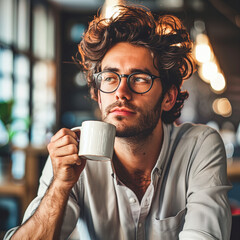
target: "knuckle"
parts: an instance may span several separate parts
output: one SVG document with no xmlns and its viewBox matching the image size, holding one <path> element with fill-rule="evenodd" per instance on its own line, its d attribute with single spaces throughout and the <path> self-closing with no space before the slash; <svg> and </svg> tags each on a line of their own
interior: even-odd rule
<svg viewBox="0 0 240 240">
<path fill-rule="evenodd" d="M 50 142 L 47 146 L 48 151 L 50 152 L 51 148 L 51 147 L 52 146 Z"/>
<path fill-rule="evenodd" d="M 54 149 L 54 145 L 51 143 L 50 142 L 47 146 L 47 147 L 49 154 L 53 154 L 51 153 L 55 151 L 52 150 Z"/>
<path fill-rule="evenodd" d="M 71 143 L 71 137 L 69 135 L 65 135 L 63 138 L 64 143 L 68 144 Z"/>
<path fill-rule="evenodd" d="M 79 158 L 77 154 L 74 154 L 73 157 L 74 162 L 75 161 L 79 160 Z"/>
<path fill-rule="evenodd" d="M 77 148 L 76 145 L 72 144 L 70 144 L 69 147 L 69 151 L 73 153 L 76 153 L 77 152 Z"/>
<path fill-rule="evenodd" d="M 65 128 L 64 128 L 60 129 L 61 136 L 62 135 L 66 135 L 67 133 L 67 129 Z"/>
</svg>

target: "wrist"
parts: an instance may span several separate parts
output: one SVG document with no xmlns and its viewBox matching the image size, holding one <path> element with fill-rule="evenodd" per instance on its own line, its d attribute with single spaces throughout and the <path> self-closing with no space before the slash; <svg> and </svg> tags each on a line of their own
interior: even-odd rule
<svg viewBox="0 0 240 240">
<path fill-rule="evenodd" d="M 65 196 L 63 195 L 69 196 L 71 190 L 74 184 L 73 184 L 69 182 L 60 181 L 60 180 L 54 178 L 50 186 L 50 187 L 52 194 L 56 195 L 60 195 Z"/>
</svg>

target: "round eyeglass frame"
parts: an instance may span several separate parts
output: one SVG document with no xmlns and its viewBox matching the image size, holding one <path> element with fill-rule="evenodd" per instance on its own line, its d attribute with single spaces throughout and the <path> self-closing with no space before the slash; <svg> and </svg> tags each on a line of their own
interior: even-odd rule
<svg viewBox="0 0 240 240">
<path fill-rule="evenodd" d="M 135 93 L 138 94 L 142 94 L 146 93 L 150 91 L 153 85 L 154 81 L 157 78 L 161 78 L 158 76 L 154 75 L 147 72 L 134 72 L 128 75 L 126 74 L 119 74 L 113 71 L 109 71 L 107 70 L 102 72 L 94 73 L 93 75 L 96 85 L 99 90 L 104 93 L 110 93 L 108 94 L 115 92 L 119 87 L 121 83 L 121 79 L 122 77 L 126 77 L 127 79 L 127 84 L 130 90 Z M 107 92 L 100 89 L 98 82 L 98 76 L 104 72 L 108 72 L 116 74 L 118 77 L 119 81 L 118 85 L 115 90 L 111 91 L 112 92 Z M 130 79 L 132 75 L 136 75 L 134 74 L 146 74 L 150 76 L 152 81 L 150 86 L 148 90 L 140 93 L 133 90 L 130 84 Z"/>
</svg>

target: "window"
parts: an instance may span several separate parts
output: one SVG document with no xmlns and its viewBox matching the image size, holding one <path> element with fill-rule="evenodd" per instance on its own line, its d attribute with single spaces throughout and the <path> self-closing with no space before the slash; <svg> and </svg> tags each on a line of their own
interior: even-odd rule
<svg viewBox="0 0 240 240">
<path fill-rule="evenodd" d="M 55 88 L 56 82 L 55 43 L 55 20 L 53 11 L 46 1 L 24 0 L 0 0 L 0 102 L 7 102 L 13 101 L 11 129 L 14 133 L 11 139 L 14 146 L 24 148 L 31 144 L 38 147 L 45 146 L 47 141 L 48 133 L 52 131 L 56 121 L 56 103 Z"/>
</svg>

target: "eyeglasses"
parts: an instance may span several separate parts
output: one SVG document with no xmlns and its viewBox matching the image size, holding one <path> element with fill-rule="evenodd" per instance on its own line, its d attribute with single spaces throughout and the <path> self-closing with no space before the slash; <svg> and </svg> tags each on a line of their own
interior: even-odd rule
<svg viewBox="0 0 240 240">
<path fill-rule="evenodd" d="M 123 74 L 119 74 L 115 72 L 109 71 L 105 71 L 93 74 L 94 79 L 96 83 L 97 88 L 102 92 L 107 93 L 112 93 L 116 91 L 120 85 L 122 77 L 126 77 L 128 86 L 132 92 L 139 94 L 142 94 L 148 92 L 152 88 L 154 80 L 159 77 L 148 73 L 142 72 L 136 72 L 129 75 Z"/>
</svg>

